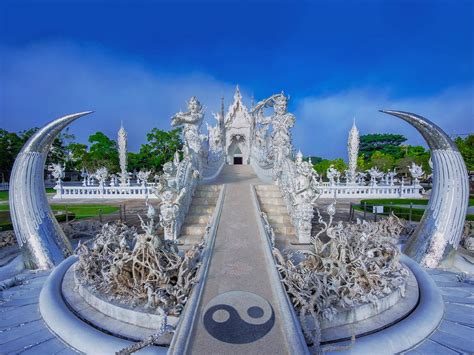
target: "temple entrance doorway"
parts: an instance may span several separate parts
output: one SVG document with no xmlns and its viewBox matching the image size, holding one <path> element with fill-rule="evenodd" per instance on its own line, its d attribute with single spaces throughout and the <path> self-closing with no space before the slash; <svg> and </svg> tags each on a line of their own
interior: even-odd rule
<svg viewBox="0 0 474 355">
<path fill-rule="evenodd" d="M 243 158 L 241 157 L 234 156 L 233 160 L 233 164 L 236 165 L 242 165 L 243 163 Z"/>
</svg>

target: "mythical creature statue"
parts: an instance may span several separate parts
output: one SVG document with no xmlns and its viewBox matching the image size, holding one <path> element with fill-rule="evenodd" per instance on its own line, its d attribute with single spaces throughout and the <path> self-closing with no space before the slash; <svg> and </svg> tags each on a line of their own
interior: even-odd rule
<svg viewBox="0 0 474 355">
<path fill-rule="evenodd" d="M 151 171 L 147 170 L 140 170 L 137 174 L 137 179 L 143 184 L 141 185 L 146 185 L 151 174 Z"/>
<path fill-rule="evenodd" d="M 272 96 L 258 103 L 252 111 L 256 118 L 256 123 L 265 126 L 272 125 L 271 143 L 272 147 L 272 153 L 274 164 L 274 171 L 277 178 L 281 167 L 281 163 L 284 158 L 290 158 L 292 151 L 292 142 L 290 130 L 294 125 L 295 121 L 295 116 L 287 111 L 288 98 L 282 93 Z M 264 117 L 263 110 L 268 107 L 273 107 L 274 111 L 273 115 Z"/>
<path fill-rule="evenodd" d="M 419 178 L 423 176 L 424 172 L 421 166 L 417 165 L 415 162 L 412 162 L 411 166 L 409 166 L 408 165 L 409 171 L 414 180 L 414 185 L 417 186 L 419 185 Z"/>
<path fill-rule="evenodd" d="M 378 167 L 372 167 L 371 169 L 367 170 L 367 171 L 371 177 L 371 184 L 372 186 L 376 186 L 377 184 L 377 180 L 383 178 L 384 174 L 383 172 L 378 169 Z"/>
<path fill-rule="evenodd" d="M 107 168 L 106 167 L 102 167 L 97 169 L 94 175 L 95 177 L 98 181 L 100 186 L 103 186 L 109 176 L 109 173 Z"/>
<path fill-rule="evenodd" d="M 160 224 L 164 229 L 165 239 L 170 240 L 176 240 L 178 236 L 178 231 L 175 224 L 179 211 L 180 204 L 182 199 L 186 192 L 186 188 L 184 188 L 179 191 L 174 188 L 166 188 L 164 191 L 156 195 L 161 199 L 160 212 Z"/>
<path fill-rule="evenodd" d="M 194 153 L 199 154 L 201 150 L 201 139 L 199 134 L 199 130 L 204 116 L 204 110 L 201 104 L 196 97 L 193 96 L 188 103 L 188 112 L 179 112 L 172 117 L 172 121 L 171 123 L 173 127 L 183 126 L 183 132 L 186 149 L 185 153 L 191 149 Z"/>
<path fill-rule="evenodd" d="M 58 163 L 53 163 L 48 167 L 48 171 L 50 171 L 54 179 L 55 178 L 57 181 L 57 183 L 61 183 L 59 182 L 64 178 L 65 174 L 65 165 L 62 165 Z"/>
<path fill-rule="evenodd" d="M 329 168 L 327 170 L 327 176 L 330 182 L 330 185 L 333 186 L 340 183 L 340 179 L 341 173 L 331 164 Z"/>
</svg>

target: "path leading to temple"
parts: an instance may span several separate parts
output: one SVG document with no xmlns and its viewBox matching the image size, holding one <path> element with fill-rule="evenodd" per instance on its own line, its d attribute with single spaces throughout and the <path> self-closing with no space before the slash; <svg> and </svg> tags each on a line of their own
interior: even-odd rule
<svg viewBox="0 0 474 355">
<path fill-rule="evenodd" d="M 207 278 L 195 322 L 188 353 L 197 354 L 282 354 L 289 353 L 278 300 L 272 289 L 270 272 L 269 268 L 274 266 L 267 264 L 264 252 L 265 245 L 259 235 L 256 212 L 252 200 L 250 185 L 261 183 L 250 166 L 226 166 L 214 184 L 227 184 L 223 207 Z M 227 305 L 238 308 L 237 313 Z"/>
</svg>

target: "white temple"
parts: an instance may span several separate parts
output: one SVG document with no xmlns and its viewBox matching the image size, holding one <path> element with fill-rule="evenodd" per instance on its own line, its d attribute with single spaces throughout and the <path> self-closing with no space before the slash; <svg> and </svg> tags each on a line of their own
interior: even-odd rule
<svg viewBox="0 0 474 355">
<path fill-rule="evenodd" d="M 231 165 L 236 164 L 250 164 L 250 159 L 252 136 L 254 121 L 247 108 L 243 103 L 241 94 L 238 86 L 237 86 L 233 102 L 229 107 L 224 120 L 224 130 L 223 135 L 225 138 L 225 146 L 226 162 Z"/>
</svg>

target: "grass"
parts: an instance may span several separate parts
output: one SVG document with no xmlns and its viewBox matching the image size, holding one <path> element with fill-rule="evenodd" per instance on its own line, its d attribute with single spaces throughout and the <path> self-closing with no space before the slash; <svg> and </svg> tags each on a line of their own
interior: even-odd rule
<svg viewBox="0 0 474 355">
<path fill-rule="evenodd" d="M 68 220 L 77 220 L 86 218 L 90 218 L 99 216 L 100 211 L 104 215 L 112 213 L 119 211 L 120 207 L 119 206 L 107 205 L 92 204 L 86 205 L 56 205 L 52 204 L 51 207 L 53 211 L 58 212 L 63 212 L 63 214 L 59 214 L 55 216 L 58 221 L 62 222 L 66 221 L 66 210 L 68 215 Z M 9 205 L 5 204 L 0 206 L 0 231 L 7 230 L 11 230 L 12 226 L 9 214 Z"/>
<path fill-rule="evenodd" d="M 9 194 L 8 190 L 4 190 L 6 191 L 0 191 L 0 201 L 7 201 L 8 199 Z M 55 193 L 56 191 L 55 192 L 54 188 L 46 188 L 46 192 L 49 193 Z"/>
<path fill-rule="evenodd" d="M 101 210 L 103 215 L 113 213 L 119 211 L 119 206 L 103 205 L 92 204 L 90 205 L 71 205 L 67 206 L 63 205 L 51 205 L 53 211 L 66 211 L 71 212 L 75 214 L 75 219 L 80 219 L 94 217 L 99 216 Z"/>
<path fill-rule="evenodd" d="M 365 200 L 361 200 L 360 205 L 353 205 L 353 209 L 364 212 L 364 204 L 366 202 L 367 212 L 372 213 L 372 206 L 376 205 L 381 206 L 385 206 L 383 215 L 387 215 L 393 212 L 397 217 L 402 218 L 408 220 L 410 219 L 410 208 L 399 206 L 402 205 L 409 205 L 411 202 L 414 205 L 427 205 L 429 200 L 413 199 L 369 199 Z M 411 208 L 411 221 L 420 221 L 423 215 L 425 210 L 417 208 Z M 474 215 L 470 214 L 466 216 L 466 220 L 470 221 L 474 221 Z M 474 199 L 470 199 L 469 203 L 470 205 L 474 204 Z"/>
<path fill-rule="evenodd" d="M 361 204 L 367 203 L 369 205 L 391 205 L 389 204 L 398 205 L 408 205 L 411 203 L 414 205 L 427 205 L 429 201 L 428 199 L 368 199 L 364 200 L 361 200 Z M 474 198 L 470 198 L 469 201 L 469 206 L 474 206 Z"/>
</svg>

